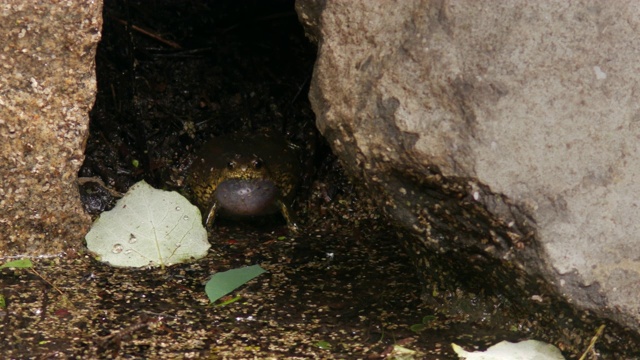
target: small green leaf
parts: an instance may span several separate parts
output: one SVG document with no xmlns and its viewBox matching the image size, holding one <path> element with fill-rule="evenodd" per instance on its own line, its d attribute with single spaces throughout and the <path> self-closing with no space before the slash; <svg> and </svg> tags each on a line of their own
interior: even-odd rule
<svg viewBox="0 0 640 360">
<path fill-rule="evenodd" d="M 6 301 L 4 295 L 0 294 L 0 309 L 6 309 Z"/>
<path fill-rule="evenodd" d="M 136 168 L 140 167 L 138 166 L 140 165 L 138 160 L 137 159 L 133 159 L 132 161 L 132 165 Z"/>
<path fill-rule="evenodd" d="M 316 341 L 315 346 L 316 346 L 321 349 L 326 350 L 327 350 L 331 349 L 331 345 L 329 342 L 322 340 L 317 342 Z"/>
<path fill-rule="evenodd" d="M 435 315 L 425 315 L 422 320 L 422 324 L 426 324 L 433 321 L 437 319 Z"/>
<path fill-rule="evenodd" d="M 26 258 L 25 259 L 21 259 L 12 261 L 10 261 L 2 265 L 0 265 L 0 269 L 5 268 L 29 268 L 33 267 L 33 265 L 30 259 Z"/>
<path fill-rule="evenodd" d="M 212 303 L 256 277 L 265 272 L 265 270 L 258 265 L 254 265 L 246 267 L 215 273 L 207 283 L 205 287 L 205 291 L 211 302 Z"/>
<path fill-rule="evenodd" d="M 415 324 L 410 326 L 410 330 L 414 332 L 419 333 L 425 330 L 426 328 L 427 327 L 423 324 Z"/>
<path fill-rule="evenodd" d="M 427 315 L 422 318 L 422 323 L 420 324 L 415 324 L 410 326 L 410 330 L 414 332 L 419 333 L 423 331 L 428 328 L 427 324 L 437 319 L 435 315 Z"/>
</svg>

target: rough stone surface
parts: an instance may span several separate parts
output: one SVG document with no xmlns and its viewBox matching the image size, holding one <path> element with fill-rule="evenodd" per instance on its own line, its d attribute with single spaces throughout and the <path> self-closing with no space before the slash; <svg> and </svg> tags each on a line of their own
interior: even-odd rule
<svg viewBox="0 0 640 360">
<path fill-rule="evenodd" d="M 319 54 L 310 95 L 319 127 L 343 162 L 370 185 L 381 189 L 392 215 L 425 236 L 421 241 L 429 250 L 442 251 L 475 242 L 485 255 L 504 260 L 532 274 L 540 274 L 570 301 L 640 331 L 640 248 L 636 243 L 639 232 L 640 152 L 639 54 L 640 8 L 633 2 L 619 2 L 614 6 L 591 2 L 510 1 L 506 2 L 400 0 L 356 2 L 335 1 L 297 2 L 300 20 L 309 26 L 311 37 L 319 38 Z M 457 235 L 433 229 L 446 227 L 465 230 Z M 420 208 L 414 199 L 437 204 Z M 490 213 L 486 216 L 468 216 L 484 209 Z M 459 203 L 447 208 L 447 198 Z M 458 184 L 452 191 L 447 184 Z"/>
<path fill-rule="evenodd" d="M 90 220 L 82 209 L 75 180 L 83 160 L 84 144 L 88 134 L 88 113 L 94 101 L 96 89 L 94 70 L 95 50 L 100 37 L 102 1 L 63 1 L 36 2 L 11 0 L 0 5 L 0 33 L 3 39 L 0 44 L 0 166 L 0 256 L 54 254 L 80 245 Z"/>
</svg>

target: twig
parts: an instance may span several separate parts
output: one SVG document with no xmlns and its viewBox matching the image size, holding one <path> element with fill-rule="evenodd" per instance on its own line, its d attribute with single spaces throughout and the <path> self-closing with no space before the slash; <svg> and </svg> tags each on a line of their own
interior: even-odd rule
<svg viewBox="0 0 640 360">
<path fill-rule="evenodd" d="M 74 304 L 71 301 L 59 288 L 49 281 L 44 277 L 33 267 L 32 266 L 29 270 L 49 285 L 61 295 L 63 301 L 67 303 L 70 307 L 75 309 L 76 308 Z"/>
<path fill-rule="evenodd" d="M 136 25 L 130 24 L 131 29 L 136 31 L 154 39 L 171 47 L 175 49 L 182 49 L 181 45 L 173 41 L 165 39 L 159 35 L 149 30 L 144 29 Z M 117 22 L 122 24 L 126 26 L 127 25 L 126 21 L 110 16 L 112 18 Z"/>
<path fill-rule="evenodd" d="M 579 360 L 584 360 L 586 357 L 588 353 L 592 351 L 598 339 L 603 333 L 605 326 L 606 325 L 601 325 L 598 329 L 596 333 L 591 340 L 589 345 L 585 351 L 582 355 Z"/>
</svg>

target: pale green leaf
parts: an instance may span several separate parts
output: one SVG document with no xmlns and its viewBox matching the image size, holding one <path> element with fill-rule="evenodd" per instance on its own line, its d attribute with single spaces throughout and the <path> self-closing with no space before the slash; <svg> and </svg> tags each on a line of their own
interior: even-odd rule
<svg viewBox="0 0 640 360">
<path fill-rule="evenodd" d="M 88 249 L 99 256 L 100 260 L 113 266 L 121 267 L 166 266 L 204 257 L 210 246 L 207 240 L 207 233 L 202 224 L 200 210 L 178 193 L 154 189 L 144 181 L 140 181 L 131 187 L 124 197 L 120 199 L 112 210 L 103 213 L 94 223 L 86 238 Z"/>
<path fill-rule="evenodd" d="M 460 359 L 471 360 L 565 360 L 559 349 L 551 344 L 535 340 L 527 340 L 522 342 L 514 343 L 503 341 L 490 347 L 486 351 L 468 352 L 456 344 L 452 344 L 453 349 Z"/>
</svg>

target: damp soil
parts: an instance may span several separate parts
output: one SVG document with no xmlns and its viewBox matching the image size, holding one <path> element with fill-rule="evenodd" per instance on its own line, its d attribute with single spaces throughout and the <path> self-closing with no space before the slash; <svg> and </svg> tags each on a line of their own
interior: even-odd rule
<svg viewBox="0 0 640 360">
<path fill-rule="evenodd" d="M 208 234 L 212 246 L 205 259 L 162 269 L 119 269 L 100 263 L 82 248 L 64 258 L 39 259 L 33 269 L 0 269 L 0 280 L 6 305 L 0 308 L 0 344 L 4 358 L 81 358 L 338 359 L 453 359 L 452 341 L 468 349 L 483 349 L 497 341 L 529 339 L 537 325 L 524 319 L 500 318 L 498 308 L 493 310 L 477 306 L 473 300 L 450 307 L 423 301 L 423 286 L 402 247 L 403 234 L 394 228 L 357 186 L 345 178 L 340 165 L 314 127 L 314 117 L 307 98 L 316 48 L 306 40 L 291 1 L 107 1 L 105 2 L 103 38 L 96 61 L 99 91 L 92 117 L 85 163 L 80 172 L 82 197 L 87 211 L 95 216 L 113 206 L 117 196 L 142 179 L 158 188 L 181 191 L 193 154 L 210 138 L 226 134 L 280 131 L 301 150 L 302 184 L 293 207 L 300 220 L 300 233 L 290 234 L 283 218 L 276 216 L 257 222 L 218 221 Z M 212 273 L 258 263 L 268 271 L 225 299 L 234 302 L 210 304 L 203 286 Z M 563 349 L 570 359 L 580 355 L 575 349 Z M 416 353 L 401 354 L 403 348 Z"/>
<path fill-rule="evenodd" d="M 53 259 L 38 261 L 35 274 L 30 270 L 2 270 L 4 295 L 9 301 L 3 315 L 4 355 L 10 358 L 129 358 L 291 359 L 312 358 L 332 359 L 383 358 L 397 345 L 420 352 L 415 359 L 453 358 L 450 341 L 469 346 L 478 343 L 477 323 L 463 314 L 448 315 L 421 303 L 419 282 L 388 224 L 373 214 L 351 214 L 354 200 L 338 196 L 336 205 L 317 204 L 314 210 L 324 214 L 321 218 L 307 222 L 303 234 L 291 237 L 285 225 L 246 226 L 242 224 L 222 223 L 210 234 L 212 249 L 206 258 L 194 263 L 173 266 L 165 269 L 116 269 L 100 263 L 85 255 L 72 259 Z M 269 271 L 231 295 L 239 300 L 223 306 L 210 304 L 204 292 L 204 283 L 212 273 L 257 263 Z M 514 339 L 521 337 L 517 332 L 499 331 Z M 422 324 L 427 319 L 420 332 L 411 331 L 411 327 Z"/>
</svg>

